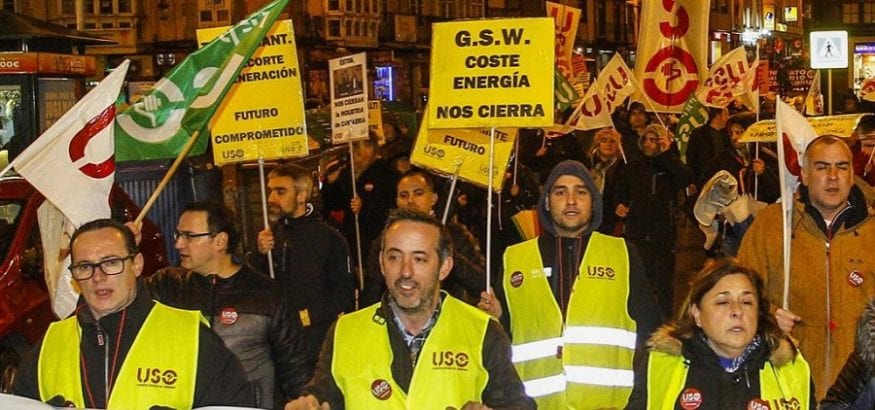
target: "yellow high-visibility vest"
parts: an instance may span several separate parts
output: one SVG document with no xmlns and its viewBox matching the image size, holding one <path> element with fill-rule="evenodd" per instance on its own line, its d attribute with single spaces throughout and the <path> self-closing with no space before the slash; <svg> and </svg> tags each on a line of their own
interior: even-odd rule
<svg viewBox="0 0 875 410">
<path fill-rule="evenodd" d="M 636 324 L 628 313 L 629 283 L 629 259 L 624 239 L 593 233 L 590 239 L 572 289 L 563 323 L 563 316 L 551 290 L 539 251 L 537 238 L 510 247 L 505 251 L 503 283 L 510 317 L 514 363 L 525 385 L 527 394 L 537 401 L 539 408 L 554 409 L 578 409 L 623 408 L 628 401 L 633 384 L 633 360 L 636 344 Z"/>
<path fill-rule="evenodd" d="M 378 314 L 380 303 L 339 318 L 335 329 L 332 364 L 332 374 L 337 385 L 343 394 L 347 409 L 421 409 L 426 408 L 443 409 L 449 407 L 460 408 L 468 401 L 480 402 L 488 380 L 488 374 L 484 366 L 482 356 L 483 344 L 490 317 L 481 311 L 447 295 L 442 302 L 440 316 L 428 336 L 420 352 L 407 393 L 403 392 L 393 378 L 391 368 L 393 358 L 386 321 L 391 320 Z"/>
<path fill-rule="evenodd" d="M 771 409 L 809 409 L 811 379 L 809 365 L 798 352 L 793 361 L 780 367 L 774 367 L 771 362 L 767 361 L 759 373 L 761 399 L 768 402 Z M 648 361 L 647 410 L 670 410 L 676 408 L 679 397 L 686 383 L 689 367 L 683 356 L 669 354 L 657 351 L 651 351 Z"/>
<path fill-rule="evenodd" d="M 199 344 L 199 325 L 205 322 L 200 312 L 173 308 L 156 302 L 139 331 L 120 369 L 107 402 L 107 409 L 149 408 L 153 406 L 161 406 L 180 409 L 193 408 Z M 80 364 L 80 342 L 81 331 L 76 316 L 51 324 L 46 334 L 39 354 L 38 369 L 38 381 L 41 400 L 48 401 L 59 395 L 80 408 L 86 407 L 83 395 Z M 93 394 L 106 394 L 102 391 Z"/>
</svg>

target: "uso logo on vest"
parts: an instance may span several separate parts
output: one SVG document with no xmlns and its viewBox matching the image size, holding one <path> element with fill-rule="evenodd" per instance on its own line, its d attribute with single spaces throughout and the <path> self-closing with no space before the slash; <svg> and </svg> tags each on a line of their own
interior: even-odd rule
<svg viewBox="0 0 875 410">
<path fill-rule="evenodd" d="M 464 352 L 440 351 L 442 352 L 432 352 L 432 363 L 436 369 L 445 369 L 466 370 L 469 360 L 469 355 Z"/>
<path fill-rule="evenodd" d="M 172 369 L 162 370 L 158 368 L 137 368 L 137 378 L 139 386 L 170 387 L 174 385 L 177 382 L 178 376 L 176 371 Z"/>
<path fill-rule="evenodd" d="M 602 266 L 588 265 L 587 268 L 588 277 L 590 278 L 597 279 L 614 280 L 615 276 L 615 271 L 612 267 L 608 266 Z"/>
</svg>

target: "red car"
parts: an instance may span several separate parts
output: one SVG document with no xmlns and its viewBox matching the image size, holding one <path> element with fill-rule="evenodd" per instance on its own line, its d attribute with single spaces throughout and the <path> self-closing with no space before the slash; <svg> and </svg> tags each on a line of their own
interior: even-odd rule
<svg viewBox="0 0 875 410">
<path fill-rule="evenodd" d="M 46 199 L 22 177 L 0 177 L 0 367 L 2 374 L 0 381 L 0 392 L 8 392 L 14 368 L 20 360 L 19 352 L 39 340 L 47 329 L 49 323 L 58 319 L 51 310 L 51 304 L 43 273 L 43 251 L 37 217 L 37 209 Z M 146 219 L 143 224 L 140 250 L 145 258 L 144 272 L 151 273 L 167 264 L 164 237 L 157 225 Z M 133 221 L 140 210 L 119 186 L 115 185 L 111 193 L 111 205 L 113 218 L 124 221 Z"/>
</svg>

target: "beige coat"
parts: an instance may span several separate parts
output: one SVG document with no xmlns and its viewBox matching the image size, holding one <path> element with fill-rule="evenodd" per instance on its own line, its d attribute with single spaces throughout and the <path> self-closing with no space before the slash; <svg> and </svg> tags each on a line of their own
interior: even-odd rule
<svg viewBox="0 0 875 410">
<path fill-rule="evenodd" d="M 817 226 L 813 217 L 805 211 L 802 201 L 795 201 L 792 229 L 791 270 L 788 306 L 789 310 L 801 317 L 802 321 L 793 330 L 792 335 L 799 340 L 802 352 L 810 364 L 818 400 L 822 399 L 854 347 L 855 323 L 869 300 L 875 296 L 875 220 L 866 206 L 858 189 L 852 191 L 852 202 L 858 205 L 844 212 L 852 212 L 847 223 L 833 234 L 831 239 Z M 781 306 L 784 286 L 781 204 L 773 204 L 761 211 L 745 235 L 739 252 L 738 259 L 764 276 L 768 294 L 774 305 Z M 857 286 L 849 283 L 852 272 L 863 279 Z"/>
</svg>

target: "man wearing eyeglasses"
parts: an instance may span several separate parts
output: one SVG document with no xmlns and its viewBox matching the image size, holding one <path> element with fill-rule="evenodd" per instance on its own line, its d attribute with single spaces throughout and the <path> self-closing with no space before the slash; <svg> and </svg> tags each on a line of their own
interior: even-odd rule
<svg viewBox="0 0 875 410">
<path fill-rule="evenodd" d="M 212 405 L 251 406 L 255 404 L 254 395 L 240 363 L 203 321 L 200 313 L 172 308 L 152 300 L 139 278 L 143 268 L 143 256 L 138 252 L 133 233 L 123 225 L 108 218 L 85 223 L 72 236 L 70 273 L 81 291 L 79 304 L 74 314 L 67 319 L 51 324 L 44 338 L 34 349 L 31 357 L 24 361 L 13 386 L 14 394 L 41 400 L 55 406 L 85 408 L 188 408 Z"/>
<path fill-rule="evenodd" d="M 174 236 L 176 248 L 179 252 L 181 268 L 164 268 L 145 281 L 155 300 L 178 308 L 200 310 L 231 351 L 237 355 L 255 386 L 258 408 L 271 408 L 297 395 L 312 373 L 312 361 L 307 357 L 305 341 L 301 328 L 273 280 L 248 266 L 239 264 L 233 258 L 239 239 L 238 231 L 229 210 L 218 202 L 195 202 L 186 206 L 180 216 Z M 276 392 L 282 395 L 275 399 Z"/>
</svg>

